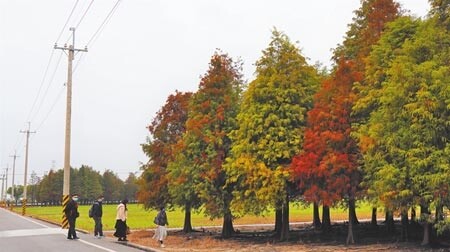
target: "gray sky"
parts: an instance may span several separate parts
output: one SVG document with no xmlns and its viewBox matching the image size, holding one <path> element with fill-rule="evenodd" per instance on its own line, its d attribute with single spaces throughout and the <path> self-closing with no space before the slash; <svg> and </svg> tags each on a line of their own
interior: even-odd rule
<svg viewBox="0 0 450 252">
<path fill-rule="evenodd" d="M 0 175 L 9 164 L 9 186 L 11 181 L 13 159 L 9 157 L 16 149 L 19 156 L 16 163 L 16 184 L 23 184 L 25 145 L 25 137 L 18 131 L 26 130 L 30 121 L 32 131 L 37 131 L 30 139 L 28 175 L 34 170 L 41 177 L 52 168 L 63 168 L 64 151 L 65 99 L 66 95 L 64 85 L 67 73 L 67 56 L 60 50 L 52 49 L 56 41 L 61 47 L 69 38 L 69 27 L 77 26 L 75 46 L 82 49 L 90 41 L 87 53 L 76 54 L 73 84 L 71 166 L 76 167 L 86 164 L 101 172 L 110 168 L 123 179 L 131 172 L 139 171 L 140 163 L 147 161 L 140 147 L 148 135 L 146 127 L 164 103 L 167 97 L 177 89 L 181 91 L 197 91 L 200 76 L 206 72 L 210 58 L 217 47 L 234 58 L 240 57 L 244 62 L 245 80 L 253 80 L 254 63 L 261 55 L 261 51 L 268 45 L 273 27 L 285 32 L 292 41 L 298 41 L 304 55 L 309 58 L 311 63 L 318 61 L 328 66 L 332 48 L 342 41 L 355 9 L 359 8 L 360 0 L 318 0 L 314 1 L 284 0 L 271 1 L 241 0 L 196 0 L 192 1 L 174 0 L 121 0 L 110 20 L 92 41 L 91 39 L 118 0 L 103 0 L 99 1 L 79 0 L 71 18 L 63 31 L 64 24 L 77 0 L 0 0 Z M 416 16 L 424 16 L 429 8 L 427 0 L 401 0 L 402 6 Z"/>
</svg>

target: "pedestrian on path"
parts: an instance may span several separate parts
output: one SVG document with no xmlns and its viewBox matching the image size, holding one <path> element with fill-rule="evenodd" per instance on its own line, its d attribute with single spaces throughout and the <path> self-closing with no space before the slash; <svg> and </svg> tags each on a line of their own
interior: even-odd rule
<svg viewBox="0 0 450 252">
<path fill-rule="evenodd" d="M 103 195 L 100 195 L 95 202 L 92 207 L 92 218 L 93 218 L 95 223 L 94 232 L 94 236 L 99 239 L 103 237 L 104 237 L 102 227 L 102 212 L 103 214 L 102 207 L 102 202 L 104 198 Z"/>
<path fill-rule="evenodd" d="M 128 241 L 126 235 L 127 237 L 126 229 L 127 231 L 127 226 L 126 222 L 127 216 L 127 210 L 128 212 L 127 205 L 128 201 L 129 200 L 125 199 L 121 201 L 121 202 L 117 207 L 116 221 L 115 228 L 116 230 L 114 234 L 115 237 L 118 237 L 118 241 Z"/>
<path fill-rule="evenodd" d="M 157 228 L 153 237 L 153 239 L 155 239 L 159 241 L 161 247 L 163 248 L 165 247 L 164 242 L 164 240 L 167 236 L 167 229 L 166 224 L 167 226 L 169 225 L 166 213 L 164 207 L 161 207 L 154 221 L 157 226 Z"/>
<path fill-rule="evenodd" d="M 79 238 L 76 233 L 75 229 L 76 224 L 76 220 L 79 216 L 78 207 L 78 202 L 77 204 L 78 198 L 78 194 L 72 194 L 72 199 L 69 201 L 64 210 L 65 216 L 67 217 L 69 226 L 68 234 L 67 239 L 73 240 L 74 239 L 79 239 Z"/>
</svg>

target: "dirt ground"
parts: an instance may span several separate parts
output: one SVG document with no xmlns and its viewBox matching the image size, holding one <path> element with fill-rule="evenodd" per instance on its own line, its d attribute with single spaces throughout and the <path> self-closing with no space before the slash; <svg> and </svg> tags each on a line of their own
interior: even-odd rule
<svg viewBox="0 0 450 252">
<path fill-rule="evenodd" d="M 259 227 L 242 227 L 236 228 L 237 234 L 229 239 L 224 239 L 220 238 L 220 230 L 214 229 L 205 229 L 188 234 L 178 231 L 170 231 L 165 242 L 166 248 L 162 249 L 157 242 L 152 237 L 155 231 L 147 230 L 133 231 L 129 238 L 130 242 L 144 246 L 164 251 L 183 252 L 204 252 L 209 251 L 232 252 L 285 252 L 304 251 L 323 252 L 354 251 L 358 252 L 363 251 L 437 251 L 441 252 L 450 251 L 450 235 L 447 234 L 435 242 L 435 245 L 427 247 L 420 246 L 422 232 L 420 227 L 411 227 L 409 242 L 399 241 L 400 233 L 400 226 L 396 227 L 396 232 L 392 234 L 388 234 L 382 225 L 375 229 L 367 223 L 361 223 L 354 228 L 356 244 L 347 246 L 345 244 L 347 229 L 346 224 L 334 224 L 330 233 L 325 234 L 319 230 L 315 230 L 309 225 L 296 226 L 291 227 L 290 238 L 288 242 L 280 242 L 275 239 L 271 228 Z"/>
</svg>

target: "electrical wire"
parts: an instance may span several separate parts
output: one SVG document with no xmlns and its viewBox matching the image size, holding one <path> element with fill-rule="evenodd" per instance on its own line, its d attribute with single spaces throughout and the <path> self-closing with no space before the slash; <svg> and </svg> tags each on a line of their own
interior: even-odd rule
<svg viewBox="0 0 450 252">
<path fill-rule="evenodd" d="M 116 10 L 121 0 L 118 0 L 112 8 L 101 24 L 96 31 L 91 37 L 86 45 L 87 48 L 90 44 L 91 45 L 90 48 L 92 48 L 94 43 L 101 33 L 106 25 L 112 17 Z M 76 73 L 74 72 L 78 69 L 79 65 L 82 61 L 85 54 L 82 54 L 75 64 L 73 72 Z M 92 45 L 91 43 L 92 41 Z"/>
<path fill-rule="evenodd" d="M 61 51 L 57 62 L 51 78 L 50 79 L 46 89 L 39 104 L 38 108 L 35 113 L 31 120 L 32 123 L 36 117 L 39 113 L 41 108 L 42 108 L 43 103 L 47 95 L 51 85 L 54 79 L 56 73 L 60 64 L 63 53 L 62 51 Z"/>
<path fill-rule="evenodd" d="M 19 146 L 19 144 L 20 146 L 25 136 L 22 134 L 21 133 L 17 139 L 16 144 L 14 146 L 14 150 L 17 150 Z M 17 155 L 20 153 L 19 151 Z"/>
<path fill-rule="evenodd" d="M 46 121 L 53 110 L 60 98 L 63 93 L 64 89 L 65 91 L 66 86 L 64 86 L 59 92 L 50 109 L 45 116 L 36 129 L 37 132 L 40 128 L 41 128 L 45 121 Z"/>
<path fill-rule="evenodd" d="M 86 15 L 92 5 L 94 1 L 95 0 L 91 0 L 91 1 L 84 13 L 79 21 L 75 27 L 78 28 L 80 24 Z"/>
<path fill-rule="evenodd" d="M 101 24 L 94 34 L 91 37 L 86 45 L 87 46 L 89 46 L 91 42 L 95 39 L 104 28 L 107 23 L 111 18 L 118 6 L 121 1 L 122 0 L 117 0 L 117 1 L 106 17 Z"/>
<path fill-rule="evenodd" d="M 27 119 L 26 121 L 30 121 L 30 118 L 35 108 L 37 102 L 40 96 L 42 88 L 47 77 L 47 74 L 49 70 L 54 54 L 54 50 L 52 47 L 51 52 L 51 54 L 47 63 L 47 65 L 44 72 L 37 94 L 33 102 L 30 110 L 28 114 Z M 57 38 L 55 43 L 57 43 L 61 37 L 64 31 L 74 12 L 79 2 L 79 0 L 77 0 L 72 8 L 72 9 L 64 24 L 64 25 L 59 34 Z M 17 149 L 18 147 L 22 142 L 24 137 L 23 134 L 19 134 L 14 149 Z M 57 68 L 59 64 L 55 67 Z"/>
<path fill-rule="evenodd" d="M 95 32 L 88 41 L 87 46 L 93 44 L 100 35 L 103 30 L 112 17 L 115 12 L 121 1 L 122 0 L 117 0 L 117 1 L 112 8 L 101 24 Z M 52 51 L 49 59 L 37 94 L 34 100 L 26 121 L 30 121 L 30 117 L 32 116 L 33 112 L 38 101 L 52 61 L 54 56 L 54 51 L 52 47 Z M 53 81 L 55 74 L 60 62 L 62 55 L 62 51 L 59 59 L 46 90 L 36 112 L 33 117 L 33 121 L 34 120 L 41 108 L 44 100 L 47 95 L 50 86 Z M 64 89 L 59 91 L 59 92 L 49 111 L 47 113 L 36 129 L 40 129 L 48 118 L 60 98 L 62 94 Z M 56 44 L 58 42 L 72 17 L 75 10 L 80 0 L 77 0 L 74 5 L 59 34 L 56 40 Z M 81 23 L 84 19 L 92 5 L 95 0 L 91 0 L 91 1 L 80 19 L 75 27 L 77 28 Z M 23 142 L 24 137 L 21 133 L 16 142 L 14 150 Z M 79 59 L 76 64 L 74 68 L 74 72 L 75 72 L 83 58 L 84 53 Z M 72 38 L 73 34 L 71 34 L 66 43 Z"/>
<path fill-rule="evenodd" d="M 57 38 L 55 42 L 55 44 L 58 42 L 64 31 L 68 23 L 74 12 L 79 1 L 80 0 L 77 0 L 74 5 L 66 21 Z"/>
<path fill-rule="evenodd" d="M 85 17 L 87 13 L 92 5 L 94 1 L 95 0 L 91 0 L 91 1 L 84 12 L 80 19 L 75 27 L 75 29 L 77 29 Z M 72 38 L 73 34 L 72 32 L 68 38 L 65 43 L 67 44 L 70 39 Z"/>
<path fill-rule="evenodd" d="M 73 72 L 74 74 L 78 68 L 78 67 L 84 56 L 85 55 L 87 54 L 81 54 L 81 55 L 78 59 L 74 67 Z"/>
<path fill-rule="evenodd" d="M 29 121 L 32 113 L 36 104 L 37 101 L 40 95 L 40 93 L 42 89 L 44 83 L 47 76 L 48 71 L 51 64 L 51 62 L 53 58 L 54 54 L 54 50 L 52 48 L 52 52 L 49 59 L 45 70 L 44 75 L 40 84 L 37 95 L 36 96 L 32 105 L 31 109 L 28 114 L 26 122 L 27 121 Z"/>
</svg>

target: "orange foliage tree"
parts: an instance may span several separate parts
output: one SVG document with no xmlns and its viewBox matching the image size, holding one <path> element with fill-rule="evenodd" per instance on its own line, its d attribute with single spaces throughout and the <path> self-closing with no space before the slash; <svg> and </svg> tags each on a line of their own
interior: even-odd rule
<svg viewBox="0 0 450 252">
<path fill-rule="evenodd" d="M 174 146 L 181 138 L 185 131 L 185 123 L 187 119 L 188 111 L 188 103 L 193 93 L 187 92 L 185 93 L 177 91 L 168 97 L 166 103 L 156 115 L 151 124 L 147 127 L 151 135 L 147 138 L 147 143 L 141 145 L 144 152 L 150 160 L 140 168 L 144 171 L 138 181 L 139 189 L 137 195 L 138 200 L 143 203 L 145 208 L 152 208 L 156 209 L 162 205 L 173 204 L 168 190 L 167 171 L 167 166 L 170 161 L 174 159 Z M 192 230 L 190 222 L 185 223 L 185 228 Z"/>
</svg>

